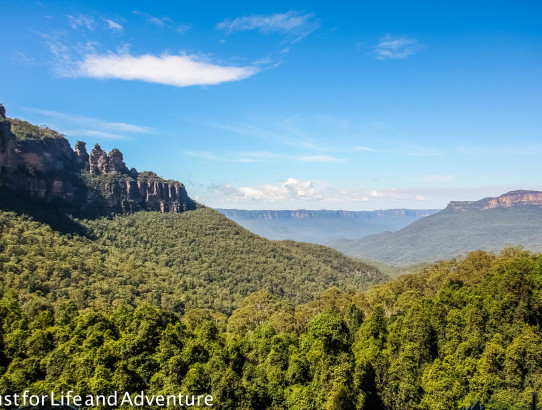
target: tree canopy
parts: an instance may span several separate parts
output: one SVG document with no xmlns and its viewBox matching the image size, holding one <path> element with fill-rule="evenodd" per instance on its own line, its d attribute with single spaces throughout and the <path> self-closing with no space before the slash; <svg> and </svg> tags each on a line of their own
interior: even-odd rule
<svg viewBox="0 0 542 410">
<path fill-rule="evenodd" d="M 542 387 L 542 255 L 511 248 L 496 255 L 478 251 L 461 258 L 437 263 L 419 272 L 368 288 L 369 282 L 383 279 L 375 269 L 321 246 L 267 241 L 248 232 L 208 209 L 178 215 L 146 213 L 83 222 L 90 235 L 63 235 L 30 219 L 4 212 L 0 214 L 0 395 L 28 389 L 37 394 L 73 390 L 83 394 L 144 391 L 154 394 L 211 394 L 220 409 L 449 409 L 466 407 L 481 399 L 488 409 L 524 409 L 530 402 L 532 393 Z"/>
</svg>

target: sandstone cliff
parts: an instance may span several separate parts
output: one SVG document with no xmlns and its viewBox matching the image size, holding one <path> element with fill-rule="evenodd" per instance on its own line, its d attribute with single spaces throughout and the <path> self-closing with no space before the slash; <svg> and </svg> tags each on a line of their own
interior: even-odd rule
<svg viewBox="0 0 542 410">
<path fill-rule="evenodd" d="M 113 213 L 127 213 L 143 210 L 166 212 L 181 212 L 195 208 L 195 204 L 188 196 L 184 185 L 176 181 L 164 180 L 151 172 L 138 172 L 133 167 L 130 171 L 124 162 L 122 154 L 117 148 L 106 154 L 97 143 L 89 155 L 84 142 L 77 142 L 74 151 L 64 136 L 45 127 L 38 127 L 21 120 L 6 118 L 4 106 L 0 105 L 0 190 L 5 195 L 14 195 L 47 205 L 52 205 L 69 213 L 84 216 L 95 216 Z"/>
<path fill-rule="evenodd" d="M 519 190 L 509 192 L 498 197 L 490 197 L 475 201 L 453 201 L 449 203 L 446 209 L 449 209 L 459 211 L 469 209 L 479 209 L 508 208 L 518 206 L 524 206 L 528 205 L 535 206 L 542 206 L 542 192 L 536 191 Z"/>
<path fill-rule="evenodd" d="M 10 131 L 10 122 L 6 119 L 4 107 L 0 104 L 0 178 L 1 178 L 17 167 L 16 142 L 15 138 Z"/>
</svg>

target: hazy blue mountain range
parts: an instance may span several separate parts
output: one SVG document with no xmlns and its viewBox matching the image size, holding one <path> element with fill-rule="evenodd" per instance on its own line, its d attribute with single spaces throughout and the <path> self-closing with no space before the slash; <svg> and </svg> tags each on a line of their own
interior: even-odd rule
<svg viewBox="0 0 542 410">
<path fill-rule="evenodd" d="M 389 231 L 396 231 L 419 219 L 433 214 L 439 211 L 434 209 L 422 210 L 396 209 L 371 211 L 319 210 L 257 210 L 217 209 L 222 214 L 251 231 L 268 239 L 281 240 L 289 239 L 299 241 L 322 244 L 339 239 L 358 239 L 373 234 Z"/>
<path fill-rule="evenodd" d="M 399 266 L 451 258 L 474 250 L 497 251 L 509 246 L 521 246 L 528 250 L 538 252 L 542 251 L 542 192 L 534 191 L 513 191 L 495 198 L 485 198 L 479 201 L 452 202 L 442 211 L 421 219 L 396 232 L 389 232 L 368 236 L 358 240 L 341 240 L 328 244 L 350 256 L 354 256 Z"/>
</svg>

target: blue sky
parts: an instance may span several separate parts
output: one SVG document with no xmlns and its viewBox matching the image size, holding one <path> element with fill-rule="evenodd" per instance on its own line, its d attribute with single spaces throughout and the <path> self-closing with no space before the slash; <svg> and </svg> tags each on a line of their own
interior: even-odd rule
<svg viewBox="0 0 542 410">
<path fill-rule="evenodd" d="M 0 1 L 0 35 L 3 40 L 0 70 L 0 99 L 9 115 L 59 130 L 72 141 L 85 140 L 89 149 L 97 142 L 106 150 L 118 147 L 123 153 L 128 166 L 182 181 L 193 198 L 212 207 L 255 209 L 325 209 L 441 208 L 451 200 L 473 200 L 515 189 L 542 189 L 542 3 L 538 1 L 509 2 L 491 1 L 272 2 L 104 1 Z"/>
</svg>

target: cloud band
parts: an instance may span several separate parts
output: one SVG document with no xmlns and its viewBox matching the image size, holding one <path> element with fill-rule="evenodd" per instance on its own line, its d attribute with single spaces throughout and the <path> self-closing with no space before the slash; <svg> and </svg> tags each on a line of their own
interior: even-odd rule
<svg viewBox="0 0 542 410">
<path fill-rule="evenodd" d="M 105 55 L 87 55 L 83 61 L 79 62 L 75 71 L 71 74 L 75 77 L 84 77 L 104 79 L 113 79 L 136 80 L 180 87 L 184 87 L 196 85 L 213 85 L 225 82 L 241 80 L 250 77 L 258 72 L 258 68 L 250 67 L 222 66 L 203 61 L 195 56 L 183 55 L 163 55 L 159 56 L 149 55 L 134 56 L 127 54 L 109 54 Z"/>
</svg>

